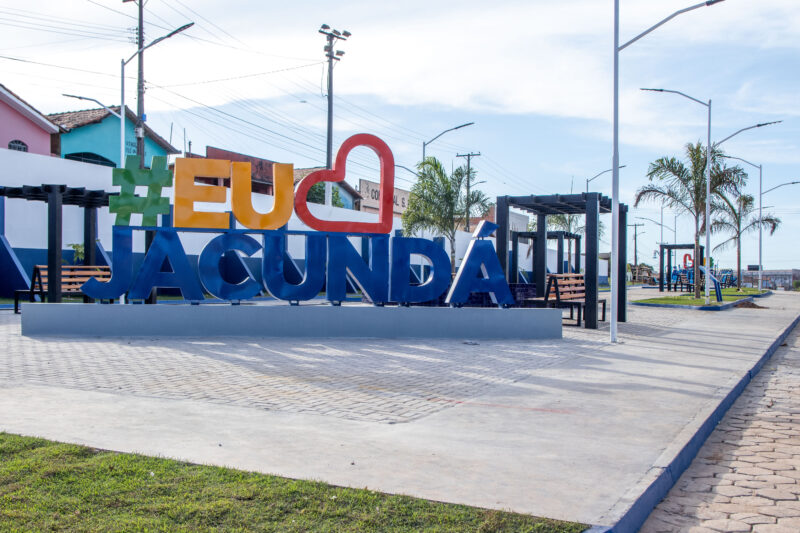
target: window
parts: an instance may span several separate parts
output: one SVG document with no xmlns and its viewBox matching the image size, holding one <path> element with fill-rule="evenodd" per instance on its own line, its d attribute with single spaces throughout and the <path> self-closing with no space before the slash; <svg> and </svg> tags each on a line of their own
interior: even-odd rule
<svg viewBox="0 0 800 533">
<path fill-rule="evenodd" d="M 24 152 L 28 152 L 28 147 L 26 143 L 20 140 L 14 140 L 10 141 L 8 145 L 8 149 L 13 150 Z"/>
</svg>

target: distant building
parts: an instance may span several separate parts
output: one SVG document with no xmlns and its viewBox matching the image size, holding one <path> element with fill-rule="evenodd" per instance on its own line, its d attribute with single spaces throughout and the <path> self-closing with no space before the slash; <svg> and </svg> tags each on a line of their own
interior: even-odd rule
<svg viewBox="0 0 800 533">
<path fill-rule="evenodd" d="M 762 288 L 775 289 L 779 288 L 791 289 L 794 281 L 800 280 L 800 270 L 796 269 L 788 269 L 784 270 L 762 270 Z M 742 270 L 742 283 L 750 285 L 754 287 L 758 285 L 758 271 L 748 271 Z"/>
<path fill-rule="evenodd" d="M 45 155 L 57 154 L 60 128 L 45 116 L 7 88 L 0 83 L 0 148 Z"/>
<path fill-rule="evenodd" d="M 357 206 L 358 210 L 371 213 L 378 213 L 380 204 L 380 183 L 362 179 L 359 182 L 359 193 L 362 198 Z M 410 191 L 398 188 L 394 188 L 393 197 L 393 214 L 396 216 L 402 216 L 408 206 Z"/>
<path fill-rule="evenodd" d="M 120 125 L 117 117 L 104 108 L 49 114 L 48 119 L 65 130 L 61 135 L 59 155 L 63 158 L 113 167 L 120 167 Z M 181 153 L 148 126 L 144 125 L 144 157 L 145 165 L 149 166 L 153 156 L 164 156 Z M 126 105 L 125 150 L 126 155 L 136 155 L 135 123 L 138 118 Z M 119 106 L 109 108 L 118 113 Z"/>
<path fill-rule="evenodd" d="M 345 181 L 336 182 L 332 185 L 339 190 L 339 195 L 342 201 L 344 209 L 356 209 L 356 203 L 362 199 L 361 194 Z M 320 170 L 325 170 L 325 167 L 314 167 L 310 168 L 294 168 L 294 180 L 295 184 L 313 172 Z"/>
</svg>

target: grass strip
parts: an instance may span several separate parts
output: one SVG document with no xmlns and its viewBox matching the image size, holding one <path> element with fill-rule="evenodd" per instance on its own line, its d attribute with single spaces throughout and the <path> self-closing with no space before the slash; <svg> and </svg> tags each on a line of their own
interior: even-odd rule
<svg viewBox="0 0 800 533">
<path fill-rule="evenodd" d="M 196 465 L 172 460 L 112 452 L 0 432 L 0 531 L 276 531 L 299 532 L 435 532 L 458 531 L 494 532 L 578 533 L 586 529 L 585 525 L 377 492 L 365 489 L 340 488 L 319 482 L 302 481 L 218 467 Z"/>
</svg>

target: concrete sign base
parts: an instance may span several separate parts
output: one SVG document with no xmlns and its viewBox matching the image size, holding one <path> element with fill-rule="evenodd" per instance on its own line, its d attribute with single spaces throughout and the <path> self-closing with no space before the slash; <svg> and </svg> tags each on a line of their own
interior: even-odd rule
<svg viewBox="0 0 800 533">
<path fill-rule="evenodd" d="M 332 337 L 397 338 L 530 339 L 562 338 L 562 314 L 560 309 L 535 309 L 395 307 L 304 305 L 127 305 L 22 303 L 22 334 L 26 336 L 90 336 L 99 337 L 176 336 L 187 337 L 234 336 L 320 338 Z"/>
</svg>

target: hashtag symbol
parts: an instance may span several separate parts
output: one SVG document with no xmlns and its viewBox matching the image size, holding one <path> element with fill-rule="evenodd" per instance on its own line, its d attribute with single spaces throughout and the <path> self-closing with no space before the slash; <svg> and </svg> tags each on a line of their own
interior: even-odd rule
<svg viewBox="0 0 800 533">
<path fill-rule="evenodd" d="M 109 198 L 109 211 L 116 214 L 115 225 L 130 226 L 131 213 L 142 214 L 142 226 L 157 226 L 157 214 L 170 214 L 169 198 L 162 197 L 162 187 L 172 187 L 173 173 L 166 168 L 166 156 L 153 156 L 151 169 L 139 169 L 139 156 L 127 156 L 125 168 L 113 168 L 112 184 L 121 187 L 120 194 Z M 147 195 L 143 197 L 135 195 L 136 187 L 147 187 Z"/>
</svg>

